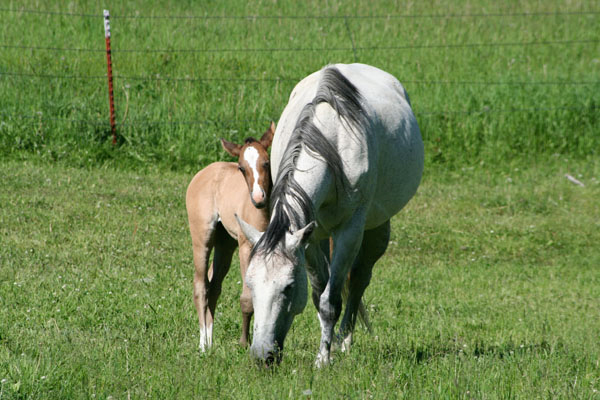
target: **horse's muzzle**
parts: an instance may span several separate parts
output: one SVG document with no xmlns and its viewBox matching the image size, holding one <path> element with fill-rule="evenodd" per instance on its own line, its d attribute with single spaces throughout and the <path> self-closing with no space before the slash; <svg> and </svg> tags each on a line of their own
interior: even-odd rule
<svg viewBox="0 0 600 400">
<path fill-rule="evenodd" d="M 283 353 L 282 354 L 282 349 L 278 346 L 274 346 L 274 348 L 268 350 L 263 347 L 255 346 L 251 346 L 250 350 L 252 355 L 259 364 L 263 364 L 265 367 L 269 367 L 277 365 L 281 362 Z"/>
</svg>

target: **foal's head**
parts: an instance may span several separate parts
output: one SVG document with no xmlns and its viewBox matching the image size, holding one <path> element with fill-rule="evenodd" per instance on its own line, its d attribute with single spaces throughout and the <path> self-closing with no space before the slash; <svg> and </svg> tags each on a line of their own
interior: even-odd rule
<svg viewBox="0 0 600 400">
<path fill-rule="evenodd" d="M 270 170 L 269 155 L 267 151 L 272 142 L 275 131 L 275 125 L 272 121 L 270 126 L 258 141 L 251 137 L 246 139 L 243 145 L 240 145 L 221 139 L 222 147 L 231 155 L 238 158 L 238 168 L 245 178 L 250 194 L 251 200 L 255 207 L 262 208 L 267 205 L 272 183 Z"/>
</svg>

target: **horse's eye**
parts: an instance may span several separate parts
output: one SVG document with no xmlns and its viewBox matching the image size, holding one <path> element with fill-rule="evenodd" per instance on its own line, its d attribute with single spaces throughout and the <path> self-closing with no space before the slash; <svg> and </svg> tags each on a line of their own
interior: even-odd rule
<svg viewBox="0 0 600 400">
<path fill-rule="evenodd" d="M 283 292 L 285 295 L 289 295 L 291 292 L 293 288 L 293 285 L 292 284 L 288 284 L 284 289 Z"/>
<path fill-rule="evenodd" d="M 269 164 L 270 166 L 269 162 L 265 162 L 263 165 L 263 166 L 265 169 L 269 168 Z"/>
<path fill-rule="evenodd" d="M 238 165 L 239 172 L 240 171 L 243 173 L 245 173 L 245 168 L 240 165 Z"/>
</svg>

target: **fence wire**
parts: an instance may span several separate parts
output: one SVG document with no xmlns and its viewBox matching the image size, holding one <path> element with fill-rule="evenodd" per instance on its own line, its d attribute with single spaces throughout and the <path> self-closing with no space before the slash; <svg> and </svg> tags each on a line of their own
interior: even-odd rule
<svg viewBox="0 0 600 400">
<path fill-rule="evenodd" d="M 273 48 L 224 48 L 202 49 L 112 49 L 112 53 L 145 53 L 149 54 L 158 53 L 235 53 L 282 52 L 345 52 L 368 51 L 383 51 L 417 49 L 439 49 L 448 48 L 452 49 L 486 47 L 516 47 L 539 46 L 585 44 L 589 44 L 600 43 L 600 39 L 596 38 L 587 38 L 583 39 L 555 40 L 537 40 L 526 42 L 487 42 L 475 43 L 423 44 L 388 46 L 367 46 L 345 47 L 307 47 Z M 106 53 L 104 49 L 32 46 L 24 45 L 0 44 L 0 48 L 26 50 L 48 51 L 57 52 L 85 52 Z"/>
<path fill-rule="evenodd" d="M 462 86 L 574 86 L 599 85 L 600 81 L 583 80 L 575 81 L 472 81 L 431 80 L 401 80 L 403 84 L 431 86 L 447 86 L 451 85 Z M 288 82 L 293 83 L 301 81 L 302 77 L 290 78 L 281 77 L 275 78 L 218 78 L 196 77 L 142 76 L 132 76 L 115 74 L 112 79 L 126 81 L 164 81 L 187 82 L 225 82 L 248 83 L 275 83 Z M 88 80 L 108 79 L 106 75 L 88 75 L 90 76 L 75 75 L 41 74 L 9 72 L 0 72 L 0 76 L 20 78 L 43 79 Z"/>
<path fill-rule="evenodd" d="M 596 15 L 600 14 L 600 10 L 595 10 L 558 11 L 550 12 L 546 11 L 516 12 L 466 13 L 455 13 L 445 14 L 441 13 L 421 14 L 400 14 L 378 15 L 353 15 L 349 14 L 339 15 L 228 15 L 145 15 L 135 14 L 111 15 L 111 18 L 124 19 L 146 19 L 179 20 L 183 19 L 220 20 L 228 20 L 283 19 L 399 19 L 406 19 L 425 18 L 429 19 L 462 18 L 499 18 L 522 17 L 552 17 L 569 16 Z M 0 12 L 43 15 L 52 16 L 78 17 L 93 18 L 103 18 L 103 14 L 87 13 L 78 13 L 43 10 L 22 9 L 0 8 Z"/>
<path fill-rule="evenodd" d="M 352 52 L 356 61 L 358 51 L 379 51 L 425 49 L 468 49 L 489 47 L 567 46 L 577 44 L 600 44 L 600 38 L 575 38 L 559 40 L 538 40 L 514 42 L 447 43 L 418 44 L 391 46 L 356 46 L 347 20 L 387 19 L 446 18 L 491 18 L 592 16 L 600 14 L 600 10 L 579 10 L 573 11 L 539 12 L 513 12 L 442 14 L 350 15 L 243 15 L 236 16 L 194 15 L 112 15 L 111 19 L 150 19 L 171 20 L 190 19 L 224 20 L 289 19 L 335 19 L 344 21 L 352 47 L 318 47 L 240 48 L 186 49 L 119 49 L 112 49 L 112 53 L 140 53 L 145 54 L 168 53 L 176 53 L 287 52 Z M 597 86 L 600 82 L 591 80 L 513 81 L 410 80 L 403 80 L 403 84 L 416 85 L 443 86 Z M 596 111 L 598 107 L 570 106 L 557 107 L 503 108 L 485 108 L 473 110 L 415 110 L 415 115 L 423 117 L 431 117 L 465 115 L 483 115 L 493 113 L 520 113 L 562 111 Z M 202 77 L 136 76 L 116 74 L 113 79 L 124 81 L 222 82 L 251 83 L 255 84 L 289 82 L 294 83 L 300 81 L 303 77 L 254 78 Z M 236 125 L 248 123 L 264 122 L 263 119 L 247 120 L 157 120 L 138 119 L 118 124 L 123 127 L 130 127 L 160 125 L 189 125 L 224 124 Z M 95 126 L 108 127 L 108 121 L 47 116 L 40 113 L 26 115 L 1 111 L 0 115 L 4 122 L 12 120 L 49 121 L 84 124 Z M 78 80 L 107 80 L 107 75 L 76 75 L 44 74 L 10 71 L 0 71 L 0 77 L 17 79 Z M 0 43 L 0 48 L 11 50 L 90 53 L 105 53 L 106 49 L 39 46 Z M 46 10 L 16 9 L 0 8 L 0 13 L 10 13 L 68 17 L 103 18 L 103 14 L 62 12 Z"/>
<path fill-rule="evenodd" d="M 518 113 L 552 112 L 563 111 L 575 111 L 588 112 L 600 110 L 598 106 L 560 106 L 556 107 L 520 107 L 498 108 L 485 107 L 480 109 L 472 110 L 425 110 L 421 111 L 417 109 L 413 110 L 417 118 L 430 118 L 455 116 L 484 115 L 495 114 Z M 216 119 L 194 120 L 161 120 L 137 119 L 120 123 L 120 127 L 176 126 L 190 125 L 188 126 L 201 125 L 236 126 L 247 124 L 267 123 L 275 119 L 272 118 L 257 118 L 253 119 Z M 1 112 L 4 123 L 16 119 L 29 121 L 35 123 L 51 121 L 56 122 L 67 123 L 86 124 L 92 126 L 104 127 L 109 130 L 110 126 L 108 121 L 50 116 L 39 113 L 27 115 Z"/>
</svg>

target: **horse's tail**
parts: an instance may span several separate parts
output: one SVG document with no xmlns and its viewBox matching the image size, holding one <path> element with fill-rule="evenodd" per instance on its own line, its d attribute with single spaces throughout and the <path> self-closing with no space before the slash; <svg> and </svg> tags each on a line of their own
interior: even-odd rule
<svg viewBox="0 0 600 400">
<path fill-rule="evenodd" d="M 371 335 L 372 332 L 371 325 L 369 321 L 368 314 L 367 310 L 361 297 L 358 308 L 358 319 Z M 347 303 L 349 292 L 349 279 L 347 279 L 342 291 L 343 303 Z"/>
<path fill-rule="evenodd" d="M 371 325 L 369 321 L 368 314 L 367 310 L 361 297 L 358 309 L 358 315 L 359 319 L 364 326 L 370 334 L 372 334 L 372 330 Z"/>
<path fill-rule="evenodd" d="M 368 314 L 367 310 L 361 297 L 358 308 L 358 319 L 361 323 L 367 330 L 372 335 L 372 329 L 369 321 Z M 347 304 L 347 300 L 349 295 L 349 288 L 350 274 L 349 272 L 345 284 L 342 289 L 342 295 L 343 303 Z M 333 254 L 333 238 L 329 237 L 329 258 L 331 261 Z"/>
</svg>

